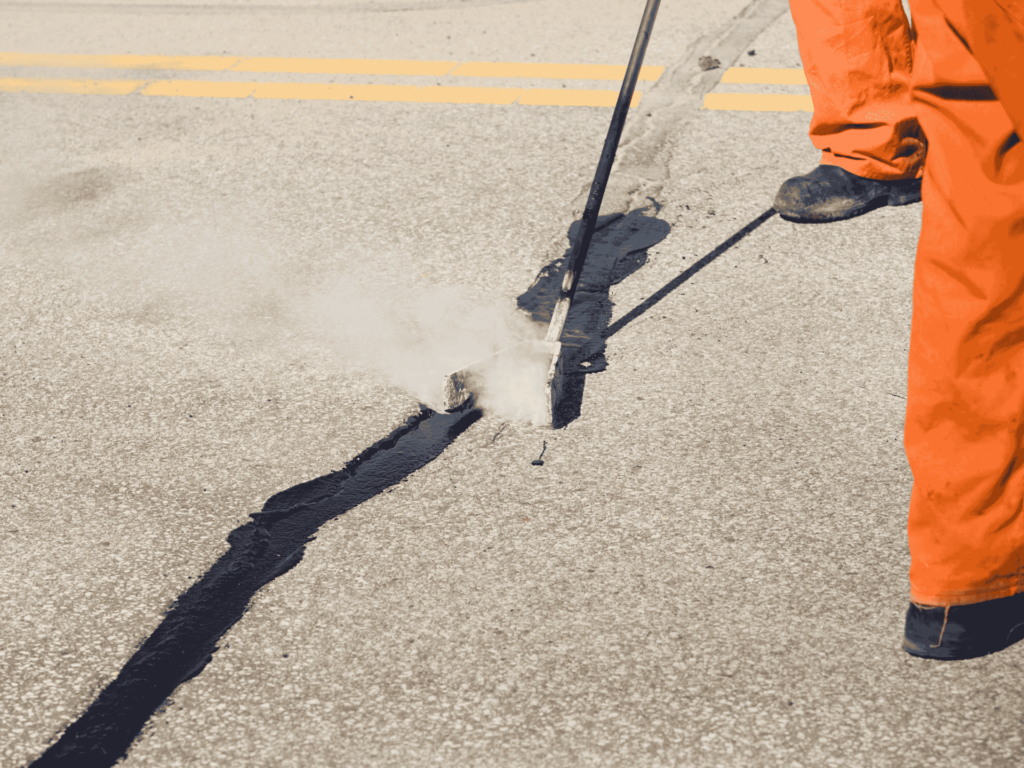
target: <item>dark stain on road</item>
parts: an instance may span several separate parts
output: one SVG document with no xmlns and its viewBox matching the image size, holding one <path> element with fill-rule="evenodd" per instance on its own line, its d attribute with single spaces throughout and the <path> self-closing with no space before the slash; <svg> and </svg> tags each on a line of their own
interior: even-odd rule
<svg viewBox="0 0 1024 768">
<path fill-rule="evenodd" d="M 632 211 L 627 216 L 620 213 L 599 217 L 577 290 L 561 337 L 566 378 L 562 397 L 554 415 L 554 427 L 562 427 L 576 419 L 580 413 L 586 374 L 603 371 L 607 366 L 604 356 L 605 332 L 611 319 L 613 305 L 609 297 L 610 288 L 638 270 L 647 263 L 647 249 L 664 240 L 672 229 L 669 223 L 656 217 L 661 206 L 653 201 L 654 217 L 649 209 Z M 518 297 L 518 306 L 529 312 L 534 321 L 548 323 L 561 286 L 570 248 L 564 254 L 544 267 L 528 290 Z M 575 239 L 581 222 L 577 221 L 569 229 L 568 237 L 571 244 Z"/>
<path fill-rule="evenodd" d="M 199 674 L 211 660 L 220 638 L 242 617 L 258 590 L 302 561 L 306 545 L 323 524 L 375 496 L 433 460 L 481 415 L 477 409 L 443 415 L 424 409 L 391 434 L 361 453 L 340 470 L 286 490 L 271 497 L 251 521 L 228 535 L 229 549 L 198 581 L 176 600 L 164 619 L 87 710 L 31 765 L 40 767 L 108 768 L 123 756 L 148 719 L 162 706 L 177 686 Z"/>
<path fill-rule="evenodd" d="M 544 466 L 543 456 L 546 451 L 547 446 L 546 441 L 543 441 L 543 446 L 540 454 L 537 459 L 534 460 L 530 463 L 535 466 Z"/>
</svg>

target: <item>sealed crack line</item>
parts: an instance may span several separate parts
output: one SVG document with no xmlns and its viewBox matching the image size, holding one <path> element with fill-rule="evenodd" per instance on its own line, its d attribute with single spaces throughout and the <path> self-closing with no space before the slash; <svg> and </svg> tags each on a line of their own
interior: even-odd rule
<svg viewBox="0 0 1024 768">
<path fill-rule="evenodd" d="M 692 42 L 680 56 L 644 94 L 644 107 L 637 119 L 627 121 L 617 154 L 615 171 L 610 180 L 601 209 L 606 214 L 630 211 L 643 206 L 645 198 L 659 196 L 670 180 L 669 168 L 673 154 L 684 149 L 677 146 L 677 137 L 702 109 L 704 96 L 718 84 L 727 68 L 703 70 L 699 63 L 702 56 L 718 60 L 728 66 L 739 58 L 762 32 L 788 10 L 788 0 L 752 0 L 745 8 L 718 28 Z M 573 204 L 573 211 L 582 211 L 589 192 L 589 185 L 582 188 Z"/>
<path fill-rule="evenodd" d="M 358 455 L 341 470 L 273 495 L 251 521 L 228 534 L 229 550 L 172 605 L 165 618 L 82 715 L 65 730 L 58 740 L 30 765 L 37 767 L 107 768 L 120 760 L 145 724 L 178 686 L 200 673 L 211 660 L 219 639 L 242 617 L 258 590 L 302 561 L 306 545 L 323 524 L 365 502 L 432 461 L 482 414 L 478 409 L 443 415 L 424 409 L 391 434 Z"/>
</svg>

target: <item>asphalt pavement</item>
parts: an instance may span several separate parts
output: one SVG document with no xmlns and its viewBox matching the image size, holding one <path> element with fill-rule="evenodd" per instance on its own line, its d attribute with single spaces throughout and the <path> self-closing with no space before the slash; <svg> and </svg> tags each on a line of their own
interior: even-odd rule
<svg viewBox="0 0 1024 768">
<path fill-rule="evenodd" d="M 645 62 L 665 71 L 639 87 L 608 196 L 596 267 L 570 328 L 581 334 L 562 422 L 553 430 L 497 412 L 448 417 L 422 410 L 435 357 L 523 327 L 526 307 L 543 320 L 542 290 L 558 273 L 599 155 L 611 109 L 585 106 L 159 95 L 0 91 L 0 505 L 0 766 L 114 764 L 123 754 L 101 712 L 132 711 L 124 766 L 937 766 L 1012 766 L 1022 763 L 1020 647 L 956 664 L 913 659 L 899 649 L 908 590 L 905 521 L 912 479 L 902 447 L 912 276 L 921 205 L 882 209 L 829 226 L 786 223 L 769 210 L 779 183 L 816 165 L 807 112 L 701 110 L 707 92 L 807 94 L 806 86 L 721 84 L 727 68 L 799 69 L 795 32 L 784 1 L 663 3 Z M 206 56 L 625 65 L 644 4 L 594 0 L 367 0 L 316 4 L 81 2 L 0 3 L 4 51 L 43 54 Z M 259 73 L 177 70 L 4 66 L 1 77 L 85 82 L 137 79 L 465 87 L 457 75 Z M 520 76 L 512 85 L 522 89 L 617 90 L 617 82 Z M 480 77 L 480 89 L 510 88 L 505 78 Z M 458 326 L 451 349 L 436 340 Z"/>
</svg>

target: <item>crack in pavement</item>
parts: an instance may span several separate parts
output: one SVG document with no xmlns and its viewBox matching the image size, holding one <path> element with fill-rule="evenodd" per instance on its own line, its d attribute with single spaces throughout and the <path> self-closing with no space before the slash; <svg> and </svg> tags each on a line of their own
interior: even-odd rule
<svg viewBox="0 0 1024 768">
<path fill-rule="evenodd" d="M 289 488 L 271 497 L 251 521 L 228 534 L 229 550 L 194 584 L 174 602 L 161 623 L 79 718 L 32 764 L 33 768 L 56 766 L 80 768 L 109 768 L 125 754 L 148 720 L 167 700 L 177 687 L 202 672 L 217 649 L 217 642 L 247 612 L 251 599 L 264 586 L 297 565 L 321 526 L 393 486 L 434 459 L 482 415 L 477 408 L 444 415 L 422 407 L 420 413 L 348 462 L 343 469 Z M 654 305 L 773 216 L 774 209 L 767 210 L 609 327 L 611 304 L 607 294 L 610 287 L 646 264 L 646 249 L 666 238 L 671 226 L 640 211 L 603 217 L 599 225 L 606 235 L 593 241 L 589 279 L 585 274 L 579 296 L 592 296 L 600 310 L 575 307 L 565 330 L 577 343 L 575 362 L 603 357 L 605 340 Z M 549 316 L 564 264 L 564 256 L 543 268 L 531 288 L 519 297 L 519 306 L 538 317 Z M 569 411 L 561 417 L 566 422 L 578 417 L 585 374 L 605 369 L 602 365 L 578 370 Z M 578 220 L 569 231 L 571 241 Z"/>
<path fill-rule="evenodd" d="M 178 686 L 200 673 L 212 659 L 219 639 L 245 614 L 253 597 L 264 586 L 299 563 L 320 526 L 384 491 L 433 460 L 482 414 L 478 409 L 446 414 L 423 409 L 406 423 L 347 463 L 344 469 L 293 487 L 270 498 L 252 520 L 228 534 L 229 550 L 171 606 L 160 624 L 81 716 L 31 765 L 39 767 L 107 768 L 120 760 L 151 716 L 159 709 Z"/>
</svg>

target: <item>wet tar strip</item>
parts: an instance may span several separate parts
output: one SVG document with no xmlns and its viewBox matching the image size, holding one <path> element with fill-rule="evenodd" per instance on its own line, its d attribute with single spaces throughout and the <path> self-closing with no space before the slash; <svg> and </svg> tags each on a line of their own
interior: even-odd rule
<svg viewBox="0 0 1024 768">
<path fill-rule="evenodd" d="M 199 674 L 211 660 L 218 640 L 241 618 L 257 591 L 301 561 L 306 545 L 323 524 L 375 496 L 434 459 L 481 415 L 477 409 L 441 415 L 425 409 L 383 440 L 366 449 L 341 470 L 273 495 L 251 521 L 228 535 L 229 549 L 200 580 L 179 597 L 162 622 L 94 702 L 32 766 L 65 766 L 77 768 L 105 768 L 119 761 L 149 718 L 180 684 Z"/>
<path fill-rule="evenodd" d="M 580 416 L 585 384 L 583 375 L 603 371 L 608 366 L 604 356 L 606 331 L 612 316 L 612 302 L 609 295 L 610 287 L 641 268 L 647 262 L 647 249 L 663 240 L 671 230 L 670 223 L 645 214 L 645 210 L 636 210 L 626 215 L 619 213 L 599 217 L 575 298 L 570 309 L 561 338 L 565 382 L 560 402 L 553 416 L 553 427 L 562 428 Z M 517 298 L 519 308 L 529 313 L 536 322 L 549 323 L 562 283 L 571 248 L 562 256 L 552 261 L 541 270 L 531 287 Z M 578 219 L 569 229 L 568 238 L 571 244 L 578 234 L 580 223 Z M 662 206 L 652 199 L 657 214 Z M 532 463 L 539 466 L 544 463 L 540 457 Z"/>
<path fill-rule="evenodd" d="M 646 210 L 634 210 L 627 215 L 615 214 L 599 217 L 575 298 L 561 337 L 568 373 L 594 373 L 605 369 L 604 352 L 605 343 L 604 334 L 612 315 L 612 303 L 608 295 L 610 287 L 622 281 L 646 264 L 647 249 L 661 242 L 671 232 L 671 226 L 664 220 L 645 214 Z M 571 251 L 570 247 L 562 257 L 557 258 L 542 269 L 531 287 L 517 298 L 517 305 L 538 322 L 548 323 L 562 283 L 566 262 Z M 576 239 L 580 223 L 578 219 L 569 229 L 568 238 L 571 243 Z M 578 365 L 583 361 L 591 361 L 591 365 L 581 370 Z"/>
</svg>

